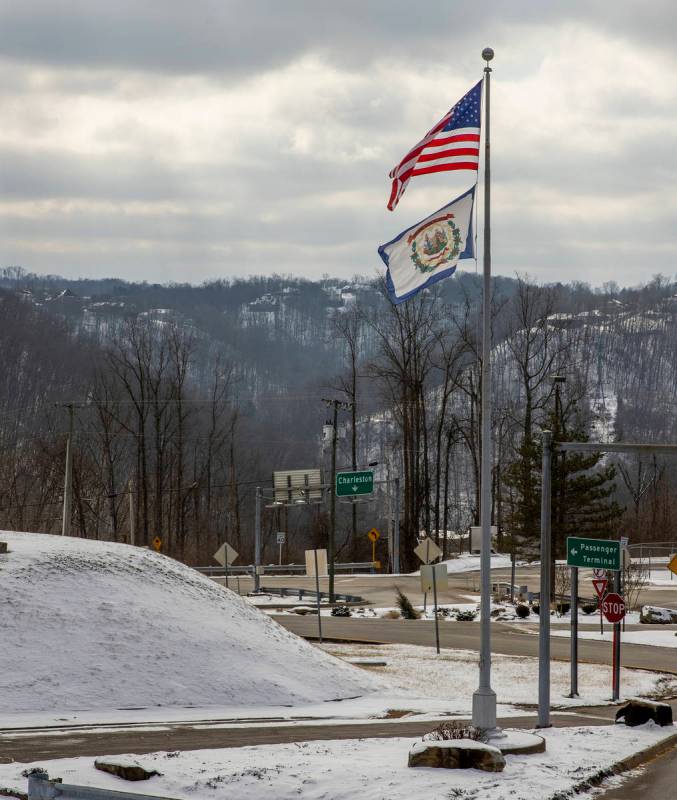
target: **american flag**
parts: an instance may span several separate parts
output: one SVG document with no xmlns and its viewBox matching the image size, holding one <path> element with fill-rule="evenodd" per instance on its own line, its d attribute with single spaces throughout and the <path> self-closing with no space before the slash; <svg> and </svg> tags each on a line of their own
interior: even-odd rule
<svg viewBox="0 0 677 800">
<path fill-rule="evenodd" d="M 393 181 L 388 207 L 392 211 L 396 207 L 411 177 L 438 172 L 454 170 L 478 170 L 480 130 L 480 117 L 482 82 L 481 80 L 418 142 L 389 174 Z"/>
</svg>

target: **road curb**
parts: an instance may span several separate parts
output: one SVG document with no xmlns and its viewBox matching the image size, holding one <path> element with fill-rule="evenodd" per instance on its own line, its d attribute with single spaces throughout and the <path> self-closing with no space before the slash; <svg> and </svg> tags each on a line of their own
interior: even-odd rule
<svg viewBox="0 0 677 800">
<path fill-rule="evenodd" d="M 658 742 L 616 762 L 609 767 L 600 770 L 596 773 L 569 789 L 551 796 L 549 800 L 566 800 L 590 789 L 598 786 L 607 778 L 627 772 L 665 753 L 677 744 L 677 732 L 673 732 L 670 736 Z"/>
</svg>

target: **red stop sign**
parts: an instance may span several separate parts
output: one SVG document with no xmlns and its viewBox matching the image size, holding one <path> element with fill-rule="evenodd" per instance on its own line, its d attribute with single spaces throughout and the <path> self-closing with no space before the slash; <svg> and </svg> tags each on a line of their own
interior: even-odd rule
<svg viewBox="0 0 677 800">
<path fill-rule="evenodd" d="M 624 618 L 626 611 L 624 600 L 618 593 L 608 593 L 602 602 L 602 612 L 609 623 L 618 623 Z"/>
</svg>

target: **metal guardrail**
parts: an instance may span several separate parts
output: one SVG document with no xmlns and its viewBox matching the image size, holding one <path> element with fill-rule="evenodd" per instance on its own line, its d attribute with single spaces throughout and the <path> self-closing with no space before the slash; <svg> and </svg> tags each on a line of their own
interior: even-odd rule
<svg viewBox="0 0 677 800">
<path fill-rule="evenodd" d="M 276 565 L 262 565 L 265 574 L 278 574 L 305 573 L 306 569 L 305 564 L 298 564 Z M 375 562 L 347 562 L 345 563 L 335 563 L 335 571 L 375 571 Z M 254 575 L 254 565 L 245 565 L 243 566 L 230 566 L 227 571 L 229 576 L 246 575 Z M 223 567 L 217 567 L 208 566 L 204 567 L 194 567 L 197 571 L 208 576 L 226 576 L 226 569 Z"/>
<path fill-rule="evenodd" d="M 318 592 L 314 590 L 299 588 L 275 587 L 261 587 L 255 596 L 263 594 L 274 594 L 283 597 L 298 595 L 298 598 L 301 602 L 306 595 L 317 600 Z M 334 596 L 337 600 L 350 603 L 359 603 L 363 602 L 362 596 L 356 596 L 340 593 L 335 593 Z M 320 600 L 329 599 L 329 593 L 320 591 L 319 594 Z"/>
<path fill-rule="evenodd" d="M 95 787 L 89 787 L 62 783 L 58 780 L 50 779 L 47 773 L 41 770 L 36 770 L 28 775 L 28 800 L 75 800 L 173 800 L 172 798 L 113 790 L 108 790 Z"/>
</svg>

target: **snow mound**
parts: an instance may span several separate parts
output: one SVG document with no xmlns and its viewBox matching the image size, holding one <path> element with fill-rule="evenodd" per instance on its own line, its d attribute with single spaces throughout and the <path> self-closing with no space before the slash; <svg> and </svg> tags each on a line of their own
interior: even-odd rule
<svg viewBox="0 0 677 800">
<path fill-rule="evenodd" d="M 0 650 L 0 712 L 69 711 L 158 706 L 203 706 L 294 705 L 356 696 L 382 687 L 378 679 L 325 653 L 292 634 L 232 592 L 228 591 L 181 563 L 151 551 L 120 544 L 31 533 L 0 532 L 0 539 L 7 542 L 10 553 L 0 556 L 0 624 L 3 632 Z"/>
<path fill-rule="evenodd" d="M 480 570 L 480 555 L 477 555 L 464 553 L 454 558 L 440 562 L 435 562 L 446 564 L 448 574 L 457 573 L 471 572 Z M 511 568 L 511 561 L 509 556 L 501 554 L 492 554 L 490 559 L 491 569 Z M 420 569 L 410 574 L 415 576 L 420 575 Z"/>
</svg>

